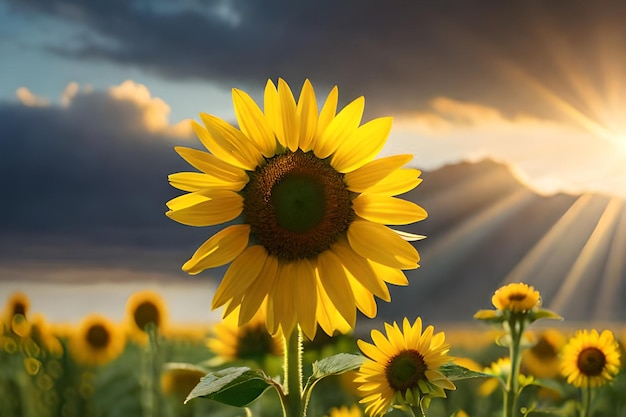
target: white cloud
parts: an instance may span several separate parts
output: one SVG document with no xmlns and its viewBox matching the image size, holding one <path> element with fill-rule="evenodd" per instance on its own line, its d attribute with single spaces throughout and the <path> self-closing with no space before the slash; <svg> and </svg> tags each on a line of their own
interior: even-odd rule
<svg viewBox="0 0 626 417">
<path fill-rule="evenodd" d="M 16 96 L 21 103 L 26 106 L 31 107 L 44 107 L 49 105 L 49 101 L 45 98 L 39 97 L 34 94 L 26 87 L 22 86 L 16 90 Z"/>
<path fill-rule="evenodd" d="M 142 121 L 145 128 L 149 133 L 163 134 L 174 137 L 189 137 L 193 134 L 189 118 L 173 125 L 169 125 L 170 106 L 161 99 L 157 97 L 153 97 L 147 87 L 130 80 L 126 80 L 120 85 L 111 87 L 108 91 L 108 94 L 115 99 L 121 101 L 129 101 L 133 103 L 142 110 Z"/>
<path fill-rule="evenodd" d="M 421 168 L 431 170 L 446 164 L 467 160 L 489 158 L 509 164 L 520 180 L 541 193 L 549 194 L 561 191 L 576 193 L 590 191 L 626 196 L 626 149 L 580 128 L 552 120 L 544 120 L 528 116 L 506 117 L 496 109 L 473 103 L 462 102 L 446 98 L 437 98 L 431 102 L 431 111 L 404 115 L 396 117 L 386 152 L 392 153 L 407 152 L 415 154 L 414 163 Z"/>
</svg>

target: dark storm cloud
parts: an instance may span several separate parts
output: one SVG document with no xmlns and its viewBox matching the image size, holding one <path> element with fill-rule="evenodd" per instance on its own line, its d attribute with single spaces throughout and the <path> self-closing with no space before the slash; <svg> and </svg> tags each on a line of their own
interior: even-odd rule
<svg viewBox="0 0 626 417">
<path fill-rule="evenodd" d="M 166 3 L 155 1 L 14 0 L 15 9 L 49 15 L 79 24 L 98 35 L 100 40 L 84 37 L 79 47 L 53 46 L 54 52 L 75 58 L 100 59 L 141 66 L 170 77 L 209 79 L 227 84 L 259 86 L 268 78 L 284 77 L 295 85 L 307 77 L 319 84 L 339 84 L 348 98 L 364 94 L 370 99 L 369 111 L 392 105 L 391 111 L 415 110 L 434 96 L 442 95 L 497 106 L 506 111 L 515 111 L 520 102 L 528 102 L 527 87 L 516 82 L 503 68 L 512 66 L 557 87 L 564 77 L 555 60 L 555 45 L 564 46 L 584 64 L 593 61 L 599 42 L 608 40 L 620 47 L 626 40 L 626 3 L 619 1 L 590 2 L 580 0 L 510 1 L 356 1 L 312 0 L 294 2 L 245 0 L 187 1 L 180 7 L 166 7 Z M 608 33 L 608 39 L 598 39 Z M 614 59 L 625 59 L 622 54 Z"/>
<path fill-rule="evenodd" d="M 192 247 L 200 242 L 188 229 L 171 221 L 164 215 L 166 201 L 178 193 L 168 185 L 167 174 L 188 168 L 172 149 L 174 144 L 186 143 L 184 139 L 170 140 L 161 134 L 151 133 L 144 126 L 142 109 L 132 101 L 116 99 L 106 92 L 81 92 L 74 96 L 68 106 L 30 107 L 12 103 L 0 103 L 0 141 L 3 150 L 0 154 L 0 176 L 3 180 L 0 219 L 2 257 L 21 257 L 23 251 L 30 250 L 29 256 L 42 259 L 47 255 L 36 250 L 52 242 L 57 245 L 67 244 L 78 250 L 97 245 L 110 246 L 122 245 L 158 249 L 175 248 L 179 245 Z M 66 251 L 65 256 L 77 256 Z"/>
</svg>

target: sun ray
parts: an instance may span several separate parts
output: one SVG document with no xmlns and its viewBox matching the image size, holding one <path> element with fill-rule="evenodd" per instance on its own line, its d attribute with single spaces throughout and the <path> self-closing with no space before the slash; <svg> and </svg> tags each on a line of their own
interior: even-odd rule
<svg viewBox="0 0 626 417">
<path fill-rule="evenodd" d="M 607 252 L 612 238 L 612 233 L 618 220 L 622 205 L 619 199 L 613 198 L 608 203 L 597 223 L 595 228 L 566 276 L 562 282 L 557 293 L 551 302 L 549 308 L 566 316 L 580 319 L 584 317 L 586 312 L 580 302 L 582 298 L 577 295 L 588 294 L 584 298 L 588 300 L 592 298 L 590 291 L 597 278 L 596 274 L 592 273 L 594 269 L 598 269 L 604 260 L 604 256 Z"/>
<path fill-rule="evenodd" d="M 503 197 L 486 208 L 475 213 L 456 227 L 451 229 L 433 245 L 421 251 L 424 259 L 428 259 L 427 263 L 429 269 L 437 270 L 437 274 L 430 275 L 432 282 L 427 282 L 424 275 L 420 280 L 420 284 L 425 288 L 436 285 L 440 276 L 446 276 L 447 271 L 454 269 L 462 259 L 471 257 L 477 246 L 504 222 L 521 209 L 532 201 L 534 194 L 526 189 L 521 189 Z M 454 258 L 456 263 L 449 260 Z"/>
<path fill-rule="evenodd" d="M 616 319 L 615 315 L 618 310 L 617 306 L 622 300 L 625 286 L 623 278 L 626 268 L 624 257 L 626 250 L 626 203 L 623 201 L 618 201 L 614 204 L 620 205 L 621 213 L 615 223 L 615 230 L 608 254 L 604 273 L 602 277 L 602 282 L 596 304 L 595 312 L 594 316 L 609 320 Z"/>
<path fill-rule="evenodd" d="M 538 284 L 536 281 L 541 281 L 539 271 L 546 260 L 552 253 L 555 246 L 562 242 L 568 230 L 575 225 L 576 220 L 587 207 L 591 198 L 591 194 L 585 194 L 577 199 L 561 217 L 540 239 L 501 282 L 500 286 L 515 282 L 524 282 Z"/>
</svg>

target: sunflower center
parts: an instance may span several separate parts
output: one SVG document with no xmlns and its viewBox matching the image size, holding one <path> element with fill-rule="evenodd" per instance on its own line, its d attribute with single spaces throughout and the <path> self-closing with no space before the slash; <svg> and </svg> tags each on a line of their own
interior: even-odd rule
<svg viewBox="0 0 626 417">
<path fill-rule="evenodd" d="M 298 151 L 279 155 L 270 159 L 251 174 L 249 183 L 244 190 L 244 214 L 246 222 L 250 224 L 252 234 L 272 255 L 289 260 L 313 257 L 326 250 L 345 232 L 355 216 L 351 201 L 351 194 L 345 184 L 343 174 L 339 173 L 327 162 L 316 157 L 313 152 Z"/>
<path fill-rule="evenodd" d="M 13 307 L 13 316 L 19 315 L 26 316 L 26 305 L 20 302 L 16 302 Z"/>
<path fill-rule="evenodd" d="M 134 312 L 133 317 L 135 322 L 139 328 L 145 331 L 148 324 L 152 323 L 158 327 L 160 321 L 159 310 L 153 303 L 148 301 L 144 301 L 138 305 Z"/>
<path fill-rule="evenodd" d="M 417 386 L 419 380 L 426 380 L 425 373 L 428 368 L 423 356 L 418 352 L 414 350 L 406 350 L 401 352 L 390 360 L 386 367 L 386 377 L 389 384 L 395 391 L 404 391 Z"/>
<path fill-rule="evenodd" d="M 594 347 L 590 347 L 581 351 L 578 357 L 577 366 L 580 372 L 588 376 L 596 376 L 601 375 L 603 371 L 606 364 L 606 358 L 604 354 L 600 349 Z"/>
<path fill-rule="evenodd" d="M 108 346 L 110 339 L 110 335 L 107 329 L 103 325 L 99 324 L 95 324 L 88 329 L 86 336 L 86 340 L 89 345 L 96 349 L 102 349 Z"/>
<path fill-rule="evenodd" d="M 554 345 L 552 345 L 549 341 L 542 337 L 536 344 L 536 345 L 531 348 L 532 353 L 538 358 L 547 360 L 557 357 L 558 352 Z"/>
<path fill-rule="evenodd" d="M 522 301 L 526 299 L 527 295 L 523 293 L 513 293 L 509 295 L 508 299 L 512 302 L 518 302 Z"/>
<path fill-rule="evenodd" d="M 256 326 L 251 326 L 244 329 L 240 329 L 241 332 L 237 344 L 237 357 L 241 359 L 258 359 L 265 356 L 265 355 L 273 353 L 273 340 L 271 336 L 267 331 L 264 325 L 260 325 Z"/>
</svg>

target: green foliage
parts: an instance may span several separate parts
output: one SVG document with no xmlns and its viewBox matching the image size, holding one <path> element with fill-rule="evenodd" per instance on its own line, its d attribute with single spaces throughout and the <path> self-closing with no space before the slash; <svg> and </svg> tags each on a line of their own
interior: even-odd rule
<svg viewBox="0 0 626 417">
<path fill-rule="evenodd" d="M 312 380 L 317 380 L 327 376 L 340 374 L 360 367 L 364 358 L 360 355 L 344 353 L 340 353 L 314 362 L 312 366 L 313 370 Z"/>
<path fill-rule="evenodd" d="M 452 363 L 448 363 L 440 367 L 439 371 L 449 379 L 453 381 L 465 379 L 478 378 L 489 377 L 493 377 L 493 375 L 485 374 L 487 373 L 473 371 L 459 365 Z"/>
<path fill-rule="evenodd" d="M 244 407 L 251 403 L 270 387 L 275 385 L 261 370 L 253 370 L 247 367 L 232 367 L 206 374 L 186 398 L 185 403 L 194 398 L 202 397 L 214 400 L 224 404 L 240 407 Z"/>
</svg>

